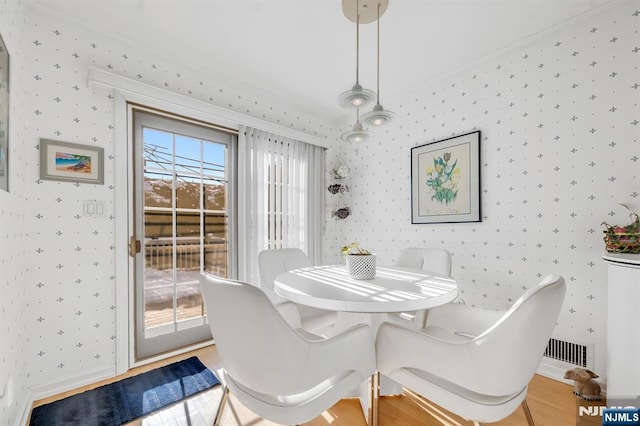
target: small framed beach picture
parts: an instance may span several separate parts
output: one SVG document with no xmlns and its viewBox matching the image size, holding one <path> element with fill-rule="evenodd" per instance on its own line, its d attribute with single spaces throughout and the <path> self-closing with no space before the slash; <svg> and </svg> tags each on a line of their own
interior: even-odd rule
<svg viewBox="0 0 640 426">
<path fill-rule="evenodd" d="M 63 142 L 45 139 L 40 139 L 40 178 L 44 180 L 52 180 L 83 183 L 98 184 L 104 184 L 104 149 L 99 147 Z"/>
<path fill-rule="evenodd" d="M 480 222 L 480 130 L 411 148 L 411 184 L 412 224 L 434 223 Z"/>
</svg>

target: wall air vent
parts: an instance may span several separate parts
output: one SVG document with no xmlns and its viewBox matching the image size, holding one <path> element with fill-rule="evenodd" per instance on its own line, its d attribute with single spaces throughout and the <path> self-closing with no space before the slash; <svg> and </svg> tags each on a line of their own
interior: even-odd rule
<svg viewBox="0 0 640 426">
<path fill-rule="evenodd" d="M 593 350 L 592 346 L 590 346 L 551 338 L 544 353 L 544 357 L 565 363 L 571 366 L 576 366 L 590 369 L 593 368 L 593 359 L 592 354 Z"/>
</svg>

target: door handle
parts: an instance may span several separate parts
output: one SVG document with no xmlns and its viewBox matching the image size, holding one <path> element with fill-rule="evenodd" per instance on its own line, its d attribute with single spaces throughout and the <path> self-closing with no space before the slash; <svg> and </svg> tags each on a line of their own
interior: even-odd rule
<svg viewBox="0 0 640 426">
<path fill-rule="evenodd" d="M 131 257 L 135 257 L 135 255 L 141 252 L 141 241 L 137 240 L 135 236 L 131 236 L 130 238 L 129 247 L 129 254 Z"/>
</svg>

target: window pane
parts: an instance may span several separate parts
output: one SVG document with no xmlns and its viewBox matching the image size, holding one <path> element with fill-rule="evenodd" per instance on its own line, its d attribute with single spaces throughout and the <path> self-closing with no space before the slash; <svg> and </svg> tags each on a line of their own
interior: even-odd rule
<svg viewBox="0 0 640 426">
<path fill-rule="evenodd" d="M 200 235 L 201 225 L 200 212 L 176 212 L 176 305 L 177 309 L 176 314 L 178 321 L 204 316 L 204 308 L 200 293 L 199 276 L 201 269 L 201 260 L 202 248 Z"/>
<path fill-rule="evenodd" d="M 200 175 L 201 171 L 201 140 L 180 135 L 175 135 L 175 162 L 176 172 L 180 173 Z"/>
<path fill-rule="evenodd" d="M 153 173 L 149 172 L 144 174 L 144 207 L 158 207 L 171 208 L 172 204 L 172 178 L 171 174 Z"/>
<path fill-rule="evenodd" d="M 205 143 L 203 147 L 203 175 L 219 179 L 225 179 L 225 162 L 227 147 L 221 144 L 211 143 Z"/>
<path fill-rule="evenodd" d="M 170 323 L 173 321 L 173 289 L 174 285 L 173 270 L 173 246 L 171 237 L 157 237 L 145 238 L 144 245 L 145 262 L 144 277 L 144 295 L 145 329 Z M 152 227 L 146 227 L 146 231 Z"/>
<path fill-rule="evenodd" d="M 204 210 L 226 210 L 226 200 L 227 184 L 218 180 L 206 179 L 203 180 L 204 190 Z"/>
<path fill-rule="evenodd" d="M 219 276 L 227 277 L 227 271 L 229 246 L 227 238 L 228 232 L 228 216 L 222 212 L 220 213 L 205 213 L 204 244 L 205 256 L 203 270 Z"/>
<path fill-rule="evenodd" d="M 199 178 L 195 178 L 178 174 L 176 177 L 177 181 L 176 188 L 176 207 L 180 209 L 200 209 L 201 186 L 201 182 Z"/>
<path fill-rule="evenodd" d="M 172 192 L 173 170 L 172 160 L 173 156 L 173 138 L 172 134 L 145 127 L 142 131 L 144 144 L 143 148 L 144 156 L 144 205 L 152 207 L 161 207 L 170 208 L 172 205 Z"/>
<path fill-rule="evenodd" d="M 200 212 L 178 212 L 176 215 L 176 256 L 177 254 L 176 266 L 179 276 L 182 271 L 196 271 L 196 276 L 200 269 Z M 180 276 L 177 281 L 181 281 Z"/>
<path fill-rule="evenodd" d="M 173 149 L 173 134 L 145 127 L 142 130 L 143 143 L 144 163 L 145 171 L 150 170 L 164 170 L 171 175 L 173 167 L 172 165 Z"/>
</svg>

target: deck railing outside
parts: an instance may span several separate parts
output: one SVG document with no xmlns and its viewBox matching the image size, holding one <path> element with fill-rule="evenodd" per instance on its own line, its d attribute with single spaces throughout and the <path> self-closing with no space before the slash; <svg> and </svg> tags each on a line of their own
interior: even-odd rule
<svg viewBox="0 0 640 426">
<path fill-rule="evenodd" d="M 226 276 L 227 271 L 228 249 L 227 240 L 208 234 L 201 245 L 199 237 L 181 237 L 176 239 L 175 252 L 175 269 L 174 265 L 174 247 L 172 238 L 148 238 L 145 242 L 145 286 L 144 290 L 145 306 L 145 328 L 173 322 L 173 305 L 174 291 L 178 308 L 177 319 L 183 320 L 204 315 L 204 307 L 200 293 L 199 276 L 203 264 L 202 270 L 220 276 Z M 174 289 L 174 268 L 176 272 Z"/>
</svg>

